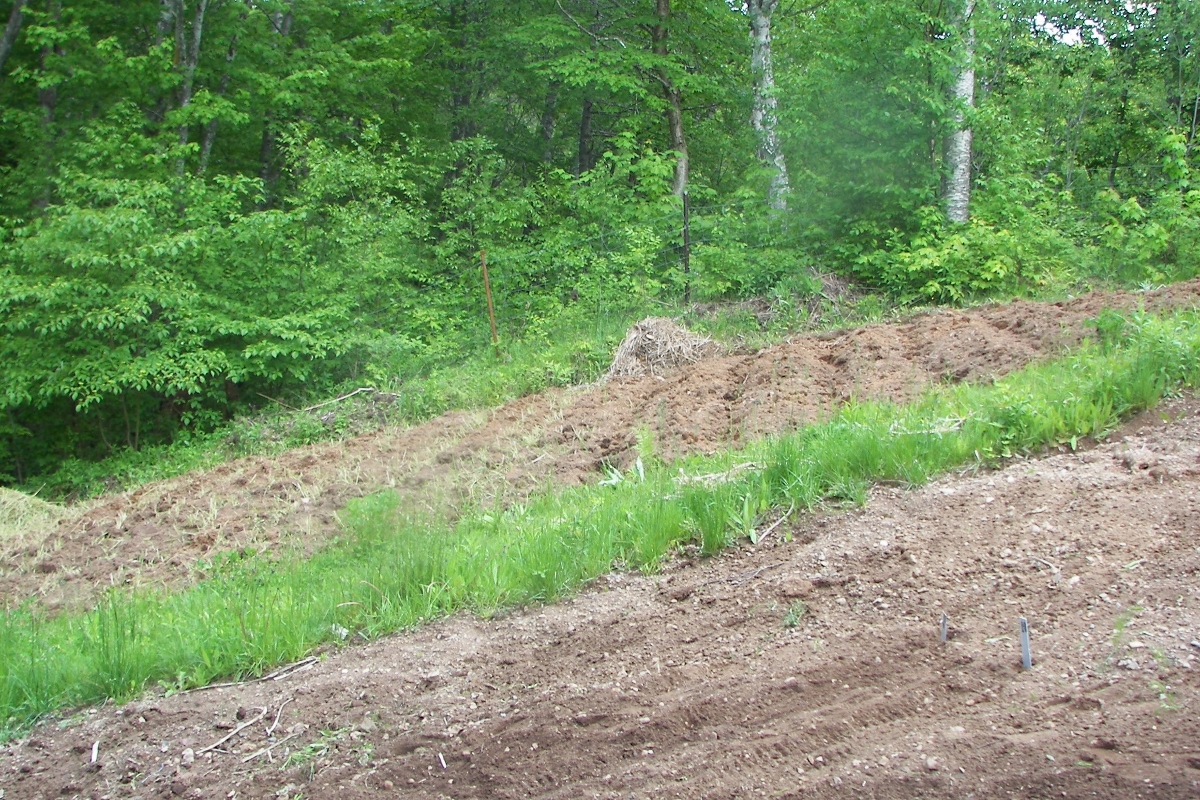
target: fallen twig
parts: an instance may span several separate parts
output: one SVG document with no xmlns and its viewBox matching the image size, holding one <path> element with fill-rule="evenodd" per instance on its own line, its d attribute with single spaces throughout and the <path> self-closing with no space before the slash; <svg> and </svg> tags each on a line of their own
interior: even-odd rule
<svg viewBox="0 0 1200 800">
<path fill-rule="evenodd" d="M 785 521 L 786 521 L 795 510 L 795 506 L 793 503 L 788 511 L 766 529 L 758 538 L 757 544 L 761 544 Z"/>
<path fill-rule="evenodd" d="M 263 707 L 258 715 L 252 719 L 240 724 L 232 731 L 217 741 L 195 752 L 196 756 L 212 750 L 213 750 L 233 737 L 239 734 L 245 729 L 258 722 L 266 716 L 268 708 Z"/>
<path fill-rule="evenodd" d="M 763 572 L 770 569 L 782 566 L 783 562 L 767 565 L 754 570 L 749 570 L 732 577 L 728 579 L 728 582 L 734 585 L 740 585 L 746 583 L 755 578 Z"/>
<path fill-rule="evenodd" d="M 314 656 L 311 656 L 289 665 L 282 667 L 274 672 L 255 680 L 262 681 L 270 680 L 278 681 L 291 676 L 293 674 L 307 668 L 318 661 L 318 657 Z"/>
<path fill-rule="evenodd" d="M 269 737 L 278 726 L 284 707 L 294 698 L 287 698 L 281 705 L 277 713 L 271 726 L 266 729 L 266 735 Z"/>
<path fill-rule="evenodd" d="M 186 694 L 223 688 L 237 687 L 270 680 L 275 681 L 282 680 L 298 672 L 308 668 L 319 660 L 317 656 L 310 656 L 297 662 L 287 665 L 267 675 L 247 680 L 212 684 L 181 691 L 177 694 Z"/>
<path fill-rule="evenodd" d="M 723 472 L 692 476 L 688 476 L 680 469 L 680 476 L 676 479 L 678 483 L 685 485 L 694 484 L 701 484 L 708 488 L 728 482 L 744 472 L 763 469 L 761 465 L 756 462 L 746 462 L 735 466 Z"/>
<path fill-rule="evenodd" d="M 932 427 L 914 430 L 905 429 L 899 422 L 892 424 L 889 431 L 892 435 L 943 435 L 961 430 L 962 426 L 969 417 L 949 418 L 937 421 L 941 424 Z"/>
<path fill-rule="evenodd" d="M 1052 572 L 1056 573 L 1061 572 L 1059 568 L 1050 562 L 1046 560 L 1039 557 L 1034 556 L 1030 556 L 1031 560 L 1038 562 L 1050 568 Z"/>
<path fill-rule="evenodd" d="M 260 749 L 254 753 L 243 758 L 241 763 L 246 763 L 265 754 L 269 757 L 271 750 L 280 745 L 299 735 L 299 733 L 292 733 L 278 741 Z"/>
<path fill-rule="evenodd" d="M 328 401 L 317 404 L 301 409 L 302 412 L 308 412 L 330 405 L 337 403 L 361 393 L 371 393 L 377 390 L 373 387 L 361 387 L 349 393 Z"/>
<path fill-rule="evenodd" d="M 299 410 L 275 398 L 266 395 L 260 392 L 256 392 L 259 396 L 271 401 L 277 404 L 286 409 L 293 411 Z"/>
</svg>

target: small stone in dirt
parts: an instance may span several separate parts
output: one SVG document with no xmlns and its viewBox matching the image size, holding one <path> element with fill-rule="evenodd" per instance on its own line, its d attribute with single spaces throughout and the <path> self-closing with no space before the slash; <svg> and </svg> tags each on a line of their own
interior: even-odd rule
<svg viewBox="0 0 1200 800">
<path fill-rule="evenodd" d="M 796 578 L 787 578 L 782 583 L 780 587 L 780 594 L 785 598 L 791 599 L 806 598 L 811 594 L 814 588 L 813 583 L 808 580 Z"/>
<path fill-rule="evenodd" d="M 925 768 L 929 771 L 936 771 L 940 768 L 940 764 L 938 760 L 934 757 L 931 756 L 926 758 L 925 763 Z"/>
<path fill-rule="evenodd" d="M 394 785 L 393 781 L 389 780 L 385 780 L 382 785 L 385 790 L 390 790 L 394 789 Z"/>
<path fill-rule="evenodd" d="M 195 763 L 195 754 L 193 748 L 188 748 L 183 751 L 181 758 L 181 766 L 185 768 L 189 768 Z"/>
<path fill-rule="evenodd" d="M 1128 670 L 1135 671 L 1140 669 L 1140 663 L 1135 659 L 1129 658 L 1118 660 L 1116 667 L 1117 666 Z"/>
<path fill-rule="evenodd" d="M 669 597 L 674 600 L 683 600 L 689 597 L 693 594 L 695 587 L 690 585 L 673 587 L 668 593 Z"/>
</svg>

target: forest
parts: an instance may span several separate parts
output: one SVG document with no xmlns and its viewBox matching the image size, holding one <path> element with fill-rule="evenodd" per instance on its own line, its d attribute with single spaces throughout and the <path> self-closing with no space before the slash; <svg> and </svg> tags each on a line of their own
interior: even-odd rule
<svg viewBox="0 0 1200 800">
<path fill-rule="evenodd" d="M 595 355 L 587 337 L 602 321 L 752 297 L 800 307 L 836 275 L 898 306 L 969 303 L 1020 296 L 1060 296 L 1092 288 L 1154 286 L 1200 274 L 1200 186 L 1195 183 L 1200 105 L 1200 3 L 1087 0 L 515 0 L 11 0 L 0 55 L 0 484 L 35 488 L 55 471 L 208 433 L 266 404 L 301 404 L 359 386 L 390 388 L 468 358 L 512 359 L 511 347 L 574 346 L 575 357 L 537 367 L 533 386 L 585 380 Z M 480 256 L 486 255 L 502 346 L 492 350 Z"/>
</svg>

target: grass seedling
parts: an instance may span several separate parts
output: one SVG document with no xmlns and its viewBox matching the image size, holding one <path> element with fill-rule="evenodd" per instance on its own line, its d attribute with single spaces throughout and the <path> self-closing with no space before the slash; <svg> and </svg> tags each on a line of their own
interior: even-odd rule
<svg viewBox="0 0 1200 800">
<path fill-rule="evenodd" d="M 791 604 L 783 619 L 783 626 L 788 629 L 793 629 L 797 627 L 806 615 L 808 611 L 807 604 L 802 601 L 798 600 Z"/>
</svg>

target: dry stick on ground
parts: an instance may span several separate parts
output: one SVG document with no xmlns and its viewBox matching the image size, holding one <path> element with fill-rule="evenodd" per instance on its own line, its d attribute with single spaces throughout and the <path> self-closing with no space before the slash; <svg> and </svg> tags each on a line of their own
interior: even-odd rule
<svg viewBox="0 0 1200 800">
<path fill-rule="evenodd" d="M 302 412 L 307 412 L 340 402 L 361 393 L 372 393 L 377 390 L 372 387 L 361 387 L 351 392 L 331 400 L 327 401 L 301 409 Z"/>
<path fill-rule="evenodd" d="M 730 584 L 737 585 L 741 585 L 750 581 L 757 577 L 762 573 L 768 570 L 782 566 L 784 562 L 779 562 L 768 565 L 759 568 L 746 571 L 727 579 Z"/>
<path fill-rule="evenodd" d="M 262 707 L 260 713 L 252 719 L 240 724 L 232 731 L 217 741 L 195 752 L 196 756 L 212 750 L 213 750 L 240 733 L 247 728 L 258 722 L 266 716 L 268 709 L 267 707 Z"/>
<path fill-rule="evenodd" d="M 688 476 L 681 470 L 677 482 L 684 485 L 695 484 L 701 484 L 708 488 L 728 482 L 742 473 L 748 471 L 761 470 L 763 466 L 755 462 L 746 462 L 735 466 L 723 472 L 692 476 Z"/>
<path fill-rule="evenodd" d="M 309 656 L 302 660 L 285 666 L 273 672 L 258 678 L 242 681 L 228 682 L 197 687 L 179 692 L 179 694 L 187 694 L 221 688 L 237 687 L 270 680 L 277 681 L 289 677 L 295 673 L 306 669 L 319 660 L 316 656 Z"/>
<path fill-rule="evenodd" d="M 280 740 L 260 749 L 254 753 L 247 756 L 242 759 L 242 763 L 246 763 L 259 757 L 265 754 L 271 759 L 271 750 L 280 745 L 299 735 L 299 733 L 292 733 Z"/>
<path fill-rule="evenodd" d="M 291 411 L 297 411 L 299 410 L 275 398 L 266 395 L 260 392 L 256 392 L 259 396 L 271 401 L 277 404 L 282 407 Z"/>
<path fill-rule="evenodd" d="M 793 503 L 785 514 L 780 517 L 777 521 L 773 523 L 760 535 L 757 543 L 760 544 L 764 543 L 767 539 L 782 523 L 788 519 L 795 510 L 795 504 Z"/>
<path fill-rule="evenodd" d="M 294 698 L 289 698 L 281 704 L 272 724 L 266 730 L 266 734 L 269 738 L 278 725 L 284 708 Z"/>
</svg>

